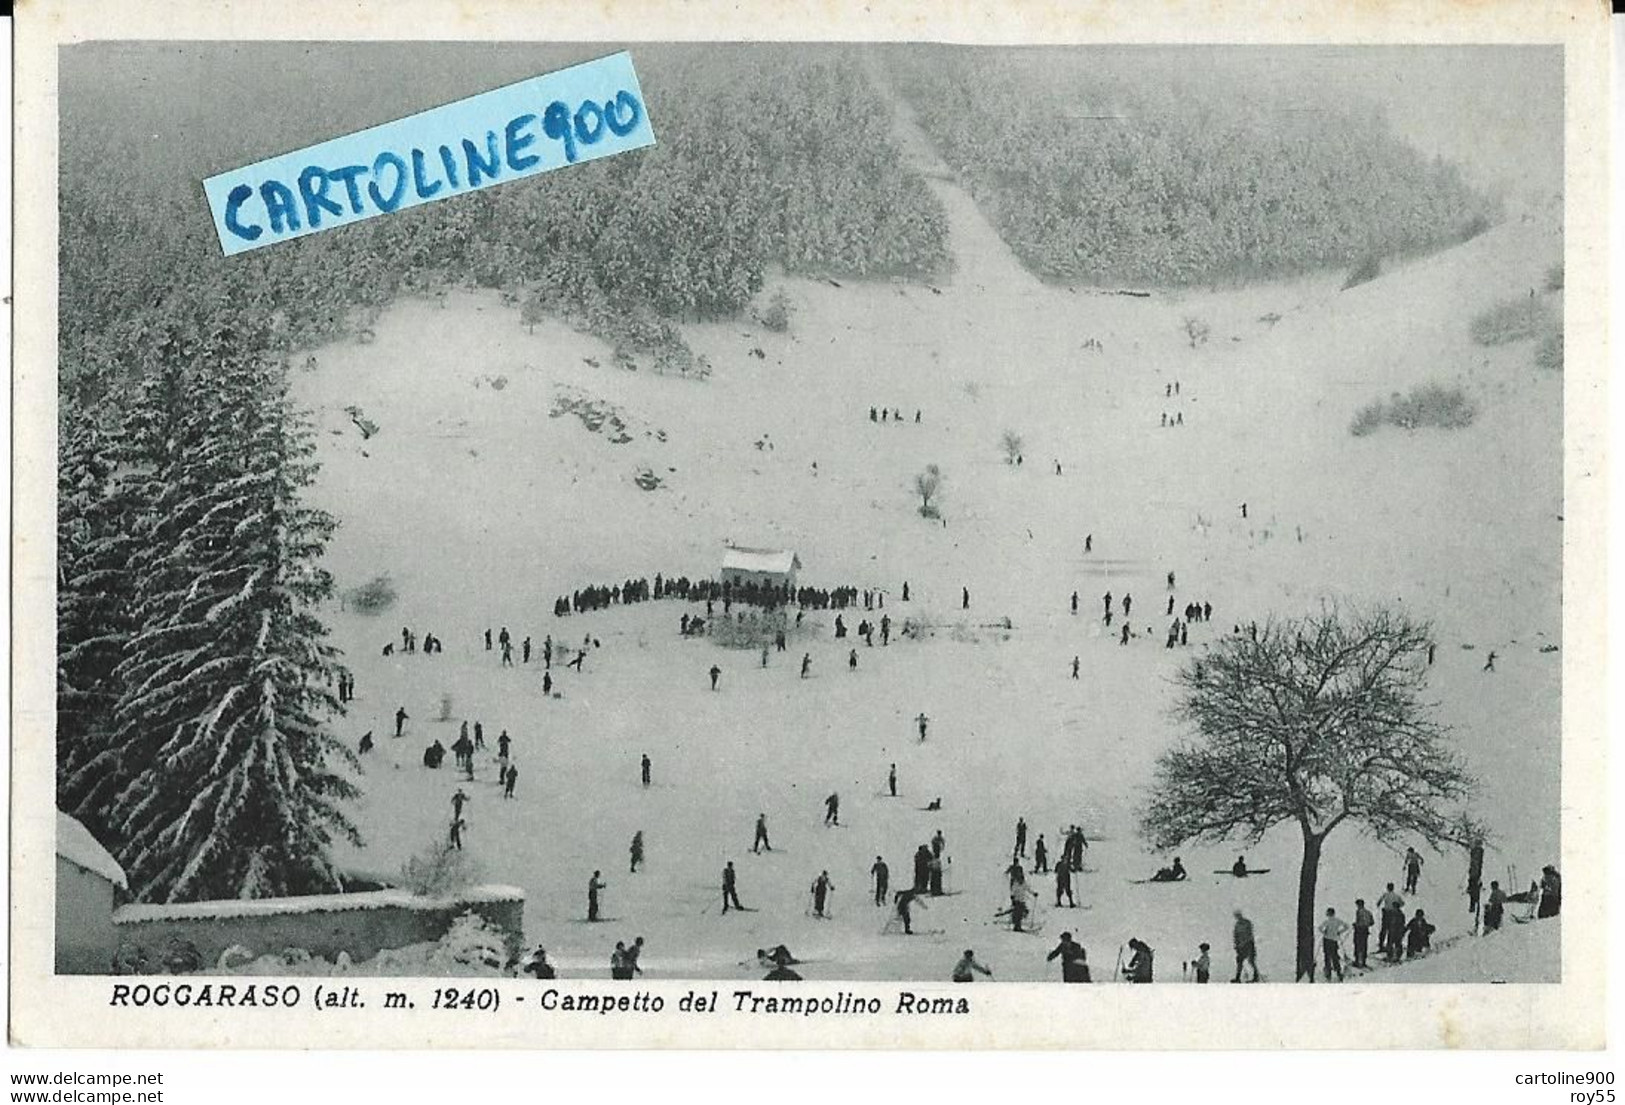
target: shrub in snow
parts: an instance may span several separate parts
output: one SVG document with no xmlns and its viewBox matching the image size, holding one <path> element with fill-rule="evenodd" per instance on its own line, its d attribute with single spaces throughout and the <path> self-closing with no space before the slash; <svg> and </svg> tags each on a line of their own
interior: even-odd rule
<svg viewBox="0 0 1625 1105">
<path fill-rule="evenodd" d="M 397 591 L 389 575 L 385 574 L 375 577 L 366 583 L 353 588 L 346 595 L 346 605 L 364 614 L 378 614 L 390 608 L 397 599 Z"/>
<path fill-rule="evenodd" d="M 401 870 L 403 886 L 422 897 L 439 898 L 450 896 L 476 883 L 479 877 L 478 866 L 463 850 L 454 848 L 447 843 L 436 840 L 406 861 Z"/>
<path fill-rule="evenodd" d="M 1535 336 L 1549 325 L 1550 311 L 1546 305 L 1532 295 L 1505 300 L 1492 306 L 1473 318 L 1470 325 L 1470 332 L 1474 341 L 1481 345 L 1492 346 L 1524 340 Z"/>
<path fill-rule="evenodd" d="M 786 294 L 781 289 L 772 295 L 764 308 L 757 316 L 761 325 L 772 332 L 781 333 L 789 330 L 791 318 L 791 304 Z"/>
<path fill-rule="evenodd" d="M 1395 392 L 1388 402 L 1375 401 L 1361 408 L 1350 427 L 1350 432 L 1356 436 L 1365 436 L 1376 431 L 1384 423 L 1408 430 L 1423 428 L 1458 429 L 1471 425 L 1477 413 L 1477 407 L 1461 387 L 1426 383 L 1403 395 Z"/>
</svg>

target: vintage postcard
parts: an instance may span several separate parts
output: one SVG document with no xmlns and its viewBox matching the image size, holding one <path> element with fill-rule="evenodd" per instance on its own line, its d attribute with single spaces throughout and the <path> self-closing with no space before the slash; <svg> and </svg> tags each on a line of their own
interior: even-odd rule
<svg viewBox="0 0 1625 1105">
<path fill-rule="evenodd" d="M 1604 528 L 1606 18 L 1596 4 L 1302 4 L 1278 22 L 1251 5 L 744 4 L 725 16 L 687 5 L 87 5 L 26 3 L 18 17 L 11 1037 L 23 1045 L 344 1047 L 1589 1048 L 1602 1047 Z"/>
</svg>

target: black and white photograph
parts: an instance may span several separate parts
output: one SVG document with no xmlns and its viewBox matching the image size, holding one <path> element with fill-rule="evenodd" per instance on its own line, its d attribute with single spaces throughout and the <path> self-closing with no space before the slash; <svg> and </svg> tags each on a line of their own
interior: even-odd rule
<svg viewBox="0 0 1625 1105">
<path fill-rule="evenodd" d="M 28 645 L 55 658 L 48 718 L 56 810 L 51 971 L 129 997 L 161 981 L 192 992 L 444 978 L 433 1001 L 467 1002 L 497 983 L 552 1012 L 686 982 L 731 1012 L 950 1012 L 1002 984 L 1226 988 L 1227 1018 L 1311 984 L 1357 998 L 1382 988 L 1574 983 L 1564 886 L 1600 902 L 1602 869 L 1573 869 L 1565 741 L 1580 722 L 1570 664 L 1602 608 L 1564 591 L 1576 542 L 1564 384 L 1601 363 L 1566 367 L 1565 51 L 1563 45 L 859 41 L 299 40 L 86 37 L 56 46 L 54 536 L 53 625 Z M 623 53 L 637 80 L 620 101 L 545 104 L 467 140 L 271 179 L 292 153 Z M 647 145 L 585 156 L 592 120 L 648 127 Z M 223 224 L 212 182 L 253 167 Z M 13 801 L 38 822 L 47 796 L 18 790 Z M 524 146 L 558 164 L 522 177 Z"/>
</svg>

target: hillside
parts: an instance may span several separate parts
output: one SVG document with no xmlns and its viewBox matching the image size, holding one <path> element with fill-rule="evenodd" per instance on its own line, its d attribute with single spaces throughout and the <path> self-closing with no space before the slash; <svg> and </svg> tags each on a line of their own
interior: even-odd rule
<svg viewBox="0 0 1625 1105">
<path fill-rule="evenodd" d="M 1203 939 L 1224 951 L 1232 907 L 1255 917 L 1265 974 L 1289 978 L 1297 841 L 1283 832 L 1247 853 L 1273 874 L 1241 883 L 1204 874 L 1229 865 L 1237 849 L 1188 850 L 1186 885 L 1130 885 L 1166 860 L 1143 852 L 1132 821 L 1155 757 L 1171 740 L 1169 674 L 1184 655 L 1161 648 L 1165 573 L 1177 571 L 1179 599 L 1212 602 L 1214 624 L 1192 628 L 1193 649 L 1235 624 L 1337 604 L 1393 602 L 1435 622 L 1441 646 L 1432 689 L 1483 789 L 1481 814 L 1498 835 L 1486 875 L 1528 877 L 1558 855 L 1560 654 L 1539 651 L 1561 641 L 1562 377 L 1537 373 L 1526 346 L 1474 347 L 1466 322 L 1487 304 L 1525 292 L 1560 253 L 1560 226 L 1543 210 L 1341 293 L 1340 274 L 1210 293 L 1132 297 L 1045 286 L 1026 273 L 904 115 L 898 137 L 947 212 L 955 272 L 935 285 L 769 278 L 795 306 L 788 335 L 740 321 L 685 325 L 686 339 L 714 368 L 706 382 L 614 369 L 608 347 L 553 321 L 528 330 L 494 292 L 397 302 L 378 318 L 374 343 L 323 346 L 295 389 L 320 420 L 323 470 L 315 498 L 342 521 L 326 560 L 344 588 L 387 572 L 401 596 L 381 617 L 334 611 L 330 623 L 359 679 L 345 735 L 377 734 L 357 816 L 369 846 L 339 858 L 385 872 L 444 833 L 455 776 L 418 767 L 422 744 L 457 732 L 435 720 L 443 693 L 461 717 L 513 734 L 521 776 L 515 801 L 503 802 L 483 757 L 470 814 L 470 848 L 488 878 L 526 888 L 528 929 L 569 973 L 601 972 L 613 940 L 645 935 L 650 974 L 750 977 L 753 948 L 786 942 L 816 978 L 942 977 L 965 946 L 1005 980 L 1049 977 L 1042 955 L 1063 927 L 1079 933 L 1100 975 L 1132 934 L 1159 948 L 1162 979 Z M 662 602 L 555 620 L 552 600 L 581 586 L 663 574 L 709 575 L 725 541 L 795 546 L 811 583 L 883 588 L 887 613 L 937 627 L 927 639 L 863 648 L 854 673 L 822 613 L 771 664 L 676 634 L 682 604 Z M 1040 940 L 992 926 L 1018 814 L 1057 851 L 1059 828 L 1081 819 L 1092 839 L 1076 911 L 1043 910 Z M 960 895 L 932 902 L 913 941 L 886 935 L 863 887 L 877 852 L 905 883 L 908 855 L 940 827 Z M 1467 431 L 1351 437 L 1348 422 L 1360 403 L 1427 381 L 1461 381 L 1483 408 Z M 1400 874 L 1398 856 L 1346 829 L 1330 840 L 1321 897 L 1344 911 Z M 543 700 L 537 664 L 503 671 L 478 636 L 503 624 L 519 638 L 600 639 L 580 675 L 555 669 L 557 699 Z M 1429 856 L 1420 903 L 1449 935 L 1463 926 L 1463 856 Z M 1099 625 L 1100 593 L 1131 591 L 1154 630 L 1124 648 Z M 918 517 L 909 483 L 927 462 L 942 466 L 944 526 Z M 553 412 L 563 400 L 615 408 L 629 442 Z M 442 656 L 379 655 L 404 625 L 445 638 Z M 732 857 L 750 915 L 716 917 L 718 870 Z M 838 888 L 831 922 L 804 915 L 808 884 L 827 868 Z M 576 923 L 595 867 L 610 881 L 603 929 Z M 756 813 L 767 812 L 776 852 L 747 854 Z M 625 874 L 626 844 L 639 828 L 648 838 L 648 868 Z M 1006 429 L 1024 436 L 1024 464 L 1005 464 L 997 443 Z M 843 828 L 822 828 L 822 798 L 841 792 Z M 1182 329 L 1187 316 L 1208 321 L 1210 340 L 1191 349 Z M 897 762 L 903 798 L 878 797 L 890 762 Z M 397 705 L 413 715 L 404 741 L 387 740 Z M 364 442 L 346 409 L 354 405 L 380 429 Z M 903 424 L 870 422 L 871 405 L 901 409 Z M 637 757 L 652 756 L 656 786 L 637 786 Z M 918 744 L 909 719 L 929 714 L 931 738 Z M 794 659 L 812 654 L 812 679 L 796 679 Z M 711 664 L 724 668 L 719 692 L 706 689 Z M 633 481 L 645 469 L 661 479 L 653 492 Z M 1521 979 L 1551 977 L 1538 957 Z"/>
</svg>

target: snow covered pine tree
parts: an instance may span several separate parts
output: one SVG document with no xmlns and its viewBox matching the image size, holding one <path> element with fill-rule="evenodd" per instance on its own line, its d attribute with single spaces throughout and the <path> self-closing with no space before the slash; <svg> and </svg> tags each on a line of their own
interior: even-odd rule
<svg viewBox="0 0 1625 1105">
<path fill-rule="evenodd" d="M 159 902 L 308 893 L 338 888 L 327 854 L 335 833 L 355 841 L 358 833 L 339 805 L 359 793 L 341 769 L 360 770 L 353 753 L 323 728 L 327 716 L 342 712 L 331 687 L 337 656 L 314 609 L 331 594 L 332 580 L 317 562 L 336 523 L 299 500 L 315 473 L 309 424 L 290 404 L 283 367 L 261 356 L 262 341 L 218 322 L 185 362 L 188 394 L 180 409 L 149 413 L 172 422 L 146 468 L 135 477 L 146 507 L 132 564 L 136 629 L 117 674 L 124 688 L 115 712 L 119 786 L 110 812 L 120 859 L 138 899 Z"/>
</svg>

